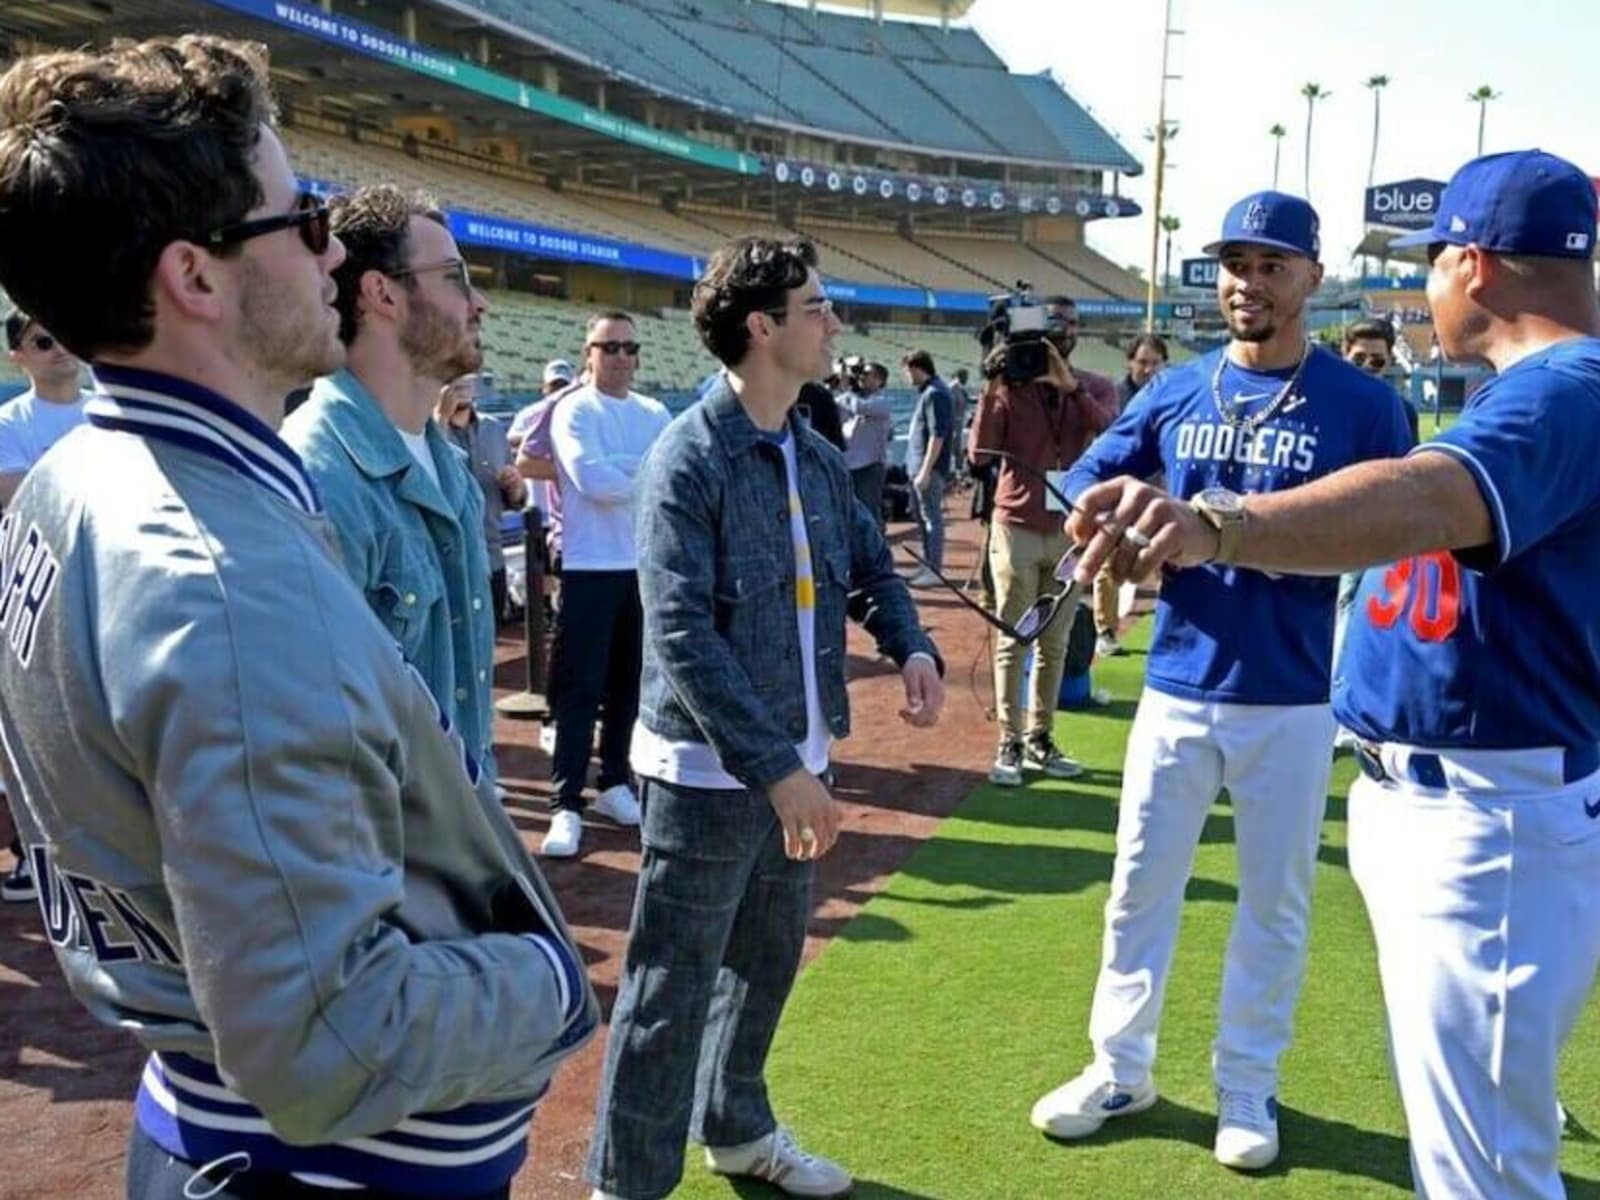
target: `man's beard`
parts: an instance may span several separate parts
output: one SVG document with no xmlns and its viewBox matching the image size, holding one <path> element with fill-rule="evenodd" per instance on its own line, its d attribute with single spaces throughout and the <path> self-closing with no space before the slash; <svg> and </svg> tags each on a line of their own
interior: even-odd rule
<svg viewBox="0 0 1600 1200">
<path fill-rule="evenodd" d="M 1274 337 L 1278 331 L 1278 327 L 1274 324 L 1264 325 L 1252 329 L 1242 330 L 1237 326 L 1230 315 L 1227 323 L 1232 338 L 1237 341 L 1247 343 L 1262 343 Z"/>
<path fill-rule="evenodd" d="M 319 292 L 312 320 L 303 310 L 298 310 L 281 286 L 272 283 L 255 262 L 246 258 L 242 260 L 240 338 L 256 364 L 278 377 L 286 393 L 339 369 L 345 362 L 345 349 L 337 334 L 337 327 Z"/>
<path fill-rule="evenodd" d="M 411 311 L 400 333 L 401 348 L 412 368 L 421 376 L 446 381 L 477 371 L 483 362 L 482 349 L 471 336 L 452 324 L 439 309 L 423 298 L 418 290 L 413 290 Z"/>
</svg>

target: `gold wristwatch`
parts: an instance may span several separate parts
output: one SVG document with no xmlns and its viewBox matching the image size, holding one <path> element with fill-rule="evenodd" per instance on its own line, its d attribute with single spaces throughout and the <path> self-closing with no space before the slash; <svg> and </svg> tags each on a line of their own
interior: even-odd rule
<svg viewBox="0 0 1600 1200">
<path fill-rule="evenodd" d="M 1212 487 L 1203 490 L 1191 499 L 1191 505 L 1203 520 L 1219 533 L 1218 550 L 1212 561 L 1225 564 L 1236 563 L 1239 554 L 1245 520 L 1243 497 L 1239 494 L 1221 487 Z"/>
</svg>

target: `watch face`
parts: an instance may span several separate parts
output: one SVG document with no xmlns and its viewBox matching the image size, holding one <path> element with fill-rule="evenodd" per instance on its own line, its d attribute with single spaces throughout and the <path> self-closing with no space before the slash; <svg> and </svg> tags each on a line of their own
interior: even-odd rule
<svg viewBox="0 0 1600 1200">
<path fill-rule="evenodd" d="M 1242 496 L 1222 487 L 1211 487 L 1200 492 L 1195 499 L 1218 514 L 1229 514 L 1242 511 Z"/>
</svg>

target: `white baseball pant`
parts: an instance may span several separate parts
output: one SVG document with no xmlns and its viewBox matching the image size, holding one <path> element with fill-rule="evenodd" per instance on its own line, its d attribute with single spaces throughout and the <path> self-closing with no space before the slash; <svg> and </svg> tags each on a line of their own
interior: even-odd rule
<svg viewBox="0 0 1600 1200">
<path fill-rule="evenodd" d="M 1326 800 L 1334 724 L 1328 705 L 1262 706 L 1183 700 L 1146 688 L 1141 698 L 1127 746 L 1111 893 L 1106 906 L 1102 962 L 1094 996 L 1089 1029 L 1097 1066 L 1121 1084 L 1141 1084 L 1153 1070 L 1165 988 L 1178 933 L 1184 893 L 1207 814 L 1224 786 L 1230 793 L 1238 861 L 1238 904 L 1226 954 L 1213 1071 L 1218 1087 L 1262 1094 L 1275 1092 L 1279 1059 L 1291 1039 L 1293 1010 L 1304 975 L 1315 864 Z"/>
<path fill-rule="evenodd" d="M 1600 956 L 1600 774 L 1567 786 L 1561 782 L 1559 751 L 1470 751 L 1440 756 L 1446 789 L 1425 788 L 1405 778 L 1409 748 L 1390 746 L 1380 756 L 1392 777 L 1384 782 L 1358 777 L 1349 796 L 1350 867 L 1365 900 L 1377 945 L 1393 1063 L 1407 1120 L 1416 1194 L 1434 1200 L 1557 1200 L 1566 1194 L 1558 1172 L 1557 1060 L 1593 985 Z"/>
</svg>

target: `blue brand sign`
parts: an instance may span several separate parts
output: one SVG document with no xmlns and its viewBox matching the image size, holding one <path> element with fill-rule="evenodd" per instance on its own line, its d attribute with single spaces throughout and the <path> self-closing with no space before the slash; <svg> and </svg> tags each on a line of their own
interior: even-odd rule
<svg viewBox="0 0 1600 1200">
<path fill-rule="evenodd" d="M 1213 257 L 1186 258 L 1182 262 L 1182 281 L 1184 287 L 1213 288 L 1217 283 L 1219 260 Z"/>
<path fill-rule="evenodd" d="M 1365 194 L 1365 219 L 1367 223 L 1402 229 L 1422 229 L 1430 226 L 1441 200 L 1444 184 L 1440 181 L 1419 178 L 1367 188 Z"/>
</svg>

